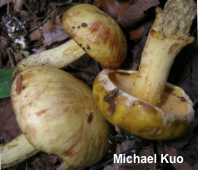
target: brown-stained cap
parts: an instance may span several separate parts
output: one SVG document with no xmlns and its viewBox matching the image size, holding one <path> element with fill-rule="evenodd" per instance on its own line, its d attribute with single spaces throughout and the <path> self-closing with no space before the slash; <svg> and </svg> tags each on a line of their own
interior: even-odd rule
<svg viewBox="0 0 198 170">
<path fill-rule="evenodd" d="M 186 133 L 190 128 L 194 119 L 194 112 L 192 102 L 185 92 L 180 88 L 169 83 L 167 83 L 159 107 L 157 107 L 143 100 L 139 99 L 135 97 L 130 94 L 137 76 L 137 71 L 127 70 L 115 70 L 103 69 L 98 75 L 95 80 L 93 84 L 93 94 L 95 102 L 98 107 L 102 113 L 109 122 L 114 125 L 118 125 L 122 129 L 128 130 L 131 134 L 140 137 L 152 140 L 168 140 L 180 137 Z M 110 103 L 104 100 L 105 96 L 118 87 L 120 89 L 118 93 L 111 98 L 111 103 Z M 110 104 L 115 103 L 113 115 L 109 110 Z"/>
<path fill-rule="evenodd" d="M 113 69 L 118 68 L 122 64 L 126 57 L 127 53 L 127 42 L 125 37 L 122 31 L 116 22 L 109 16 L 98 8 L 92 5 L 88 4 L 80 4 L 71 8 L 63 15 L 62 22 L 64 28 L 67 33 L 79 44 L 81 44 L 81 46 L 86 52 L 89 55 L 94 59 L 99 62 L 105 67 Z"/>
</svg>

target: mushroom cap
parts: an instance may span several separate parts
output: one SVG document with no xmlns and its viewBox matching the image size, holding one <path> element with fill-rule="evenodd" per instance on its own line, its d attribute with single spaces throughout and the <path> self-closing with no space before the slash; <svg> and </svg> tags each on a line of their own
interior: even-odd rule
<svg viewBox="0 0 198 170">
<path fill-rule="evenodd" d="M 127 53 L 127 42 L 125 37 L 122 31 L 117 23 L 108 15 L 95 6 L 88 4 L 80 4 L 72 7 L 63 15 L 62 19 L 62 23 L 65 30 L 79 45 L 81 47 L 85 50 L 87 54 L 95 60 L 99 62 L 104 66 L 113 69 L 118 68 L 124 61 L 126 57 Z"/>
<path fill-rule="evenodd" d="M 121 128 L 129 131 L 133 135 L 147 139 L 152 140 L 167 140 L 176 138 L 180 137 L 186 133 L 189 129 L 193 121 L 194 117 L 194 113 L 193 106 L 192 102 L 182 89 L 169 83 L 167 83 L 163 94 L 161 103 L 159 107 L 157 107 L 145 101 L 132 96 L 130 93 L 132 89 L 137 76 L 137 71 L 116 70 L 116 71 L 105 69 L 99 73 L 99 74 L 96 78 L 93 85 L 93 94 L 95 102 L 98 107 L 107 120 L 113 125 L 117 125 Z"/>
<path fill-rule="evenodd" d="M 37 149 L 45 152 L 59 155 L 64 161 L 66 168 L 76 168 L 89 166 L 97 162 L 107 153 L 109 146 L 108 140 L 110 137 L 111 130 L 110 125 L 95 105 L 91 89 L 82 81 L 63 71 L 56 68 L 51 68 L 44 66 L 35 66 L 29 68 L 17 75 L 12 85 L 11 92 L 12 105 L 19 125 L 29 142 Z"/>
</svg>

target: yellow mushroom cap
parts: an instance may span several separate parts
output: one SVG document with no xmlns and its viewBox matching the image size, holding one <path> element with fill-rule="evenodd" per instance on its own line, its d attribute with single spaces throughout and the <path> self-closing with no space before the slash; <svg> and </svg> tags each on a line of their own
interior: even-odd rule
<svg viewBox="0 0 198 170">
<path fill-rule="evenodd" d="M 97 77 L 94 82 L 93 87 L 93 94 L 95 102 L 98 107 L 108 121 L 113 125 L 117 125 L 123 129 L 127 130 L 133 135 L 147 139 L 154 140 L 167 140 L 176 138 L 180 137 L 186 133 L 189 129 L 192 123 L 194 118 L 194 114 L 193 105 L 187 94 L 180 88 L 169 83 L 166 83 L 166 87 L 162 96 L 162 100 L 159 107 L 157 107 L 145 101 L 132 96 L 130 93 L 132 89 L 137 76 L 137 71 L 115 70 L 104 69 Z"/>
<path fill-rule="evenodd" d="M 125 37 L 122 31 L 116 22 L 109 16 L 98 8 L 92 5 L 88 4 L 80 4 L 72 7 L 63 15 L 62 19 L 62 23 L 65 30 L 76 42 L 81 47 L 95 60 L 99 62 L 104 66 L 113 69 L 118 68 L 122 64 L 126 57 L 127 53 L 127 42 Z"/>
<path fill-rule="evenodd" d="M 59 155 L 64 161 L 66 168 L 76 168 L 89 166 L 99 161 L 108 151 L 109 145 L 108 140 L 110 136 L 111 130 L 110 126 L 98 109 L 94 102 L 94 101 L 91 89 L 83 82 L 69 74 L 56 68 L 51 68 L 44 66 L 35 66 L 29 68 L 17 75 L 12 85 L 11 94 L 12 104 L 19 126 L 31 144 L 37 149 L 45 152 Z"/>
</svg>

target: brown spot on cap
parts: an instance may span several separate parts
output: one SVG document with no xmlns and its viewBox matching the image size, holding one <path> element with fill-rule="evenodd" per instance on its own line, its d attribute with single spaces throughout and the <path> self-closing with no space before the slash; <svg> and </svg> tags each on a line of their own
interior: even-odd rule
<svg viewBox="0 0 198 170">
<path fill-rule="evenodd" d="M 46 109 L 42 110 L 38 112 L 34 113 L 39 117 L 40 116 L 49 110 L 50 109 Z"/>
<path fill-rule="evenodd" d="M 90 123 L 92 119 L 93 115 L 93 112 L 91 112 L 88 117 L 87 122 Z"/>
<path fill-rule="evenodd" d="M 82 23 L 81 26 L 83 27 L 87 27 L 87 24 L 86 23 Z"/>
</svg>

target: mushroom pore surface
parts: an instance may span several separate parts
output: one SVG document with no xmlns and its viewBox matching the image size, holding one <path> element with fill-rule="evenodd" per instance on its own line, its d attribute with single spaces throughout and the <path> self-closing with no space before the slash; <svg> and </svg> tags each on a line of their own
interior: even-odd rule
<svg viewBox="0 0 198 170">
<path fill-rule="evenodd" d="M 161 102 L 158 107 L 138 98 L 131 95 L 131 92 L 138 73 L 136 71 L 116 70 L 116 71 L 105 69 L 98 75 L 94 82 L 93 87 L 93 93 L 96 104 L 107 120 L 113 125 L 117 125 L 123 129 L 127 130 L 133 135 L 144 138 L 152 140 L 167 140 L 176 138 L 180 137 L 186 133 L 189 129 L 193 121 L 194 117 L 194 111 L 192 106 L 192 102 L 182 89 L 178 87 L 168 83 L 166 83 L 165 89 L 163 93 Z M 114 89 L 118 89 L 116 93 L 112 93 L 116 90 Z"/>
</svg>

